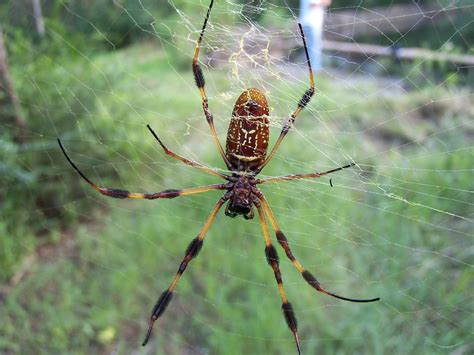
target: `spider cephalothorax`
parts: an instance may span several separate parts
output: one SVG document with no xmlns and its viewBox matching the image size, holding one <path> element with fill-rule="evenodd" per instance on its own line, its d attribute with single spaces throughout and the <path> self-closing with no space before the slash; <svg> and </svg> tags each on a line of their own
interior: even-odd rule
<svg viewBox="0 0 474 355">
<path fill-rule="evenodd" d="M 294 111 L 288 118 L 282 129 L 278 138 L 267 157 L 267 151 L 269 136 L 268 118 L 269 112 L 267 100 L 261 91 L 253 88 L 245 90 L 236 101 L 228 129 L 225 154 L 217 135 L 212 114 L 209 109 L 205 88 L 204 76 L 198 61 L 200 46 L 213 4 L 212 0 L 209 7 L 196 47 L 192 67 L 196 84 L 201 95 L 203 111 L 220 154 L 232 175 L 228 175 L 185 158 L 169 150 L 148 124 L 148 129 L 161 146 L 166 154 L 188 165 L 199 169 L 209 174 L 225 179 L 227 183 L 216 184 L 184 189 L 169 189 L 154 193 L 135 193 L 120 189 L 101 187 L 95 184 L 82 173 L 68 156 L 60 140 L 58 142 L 67 160 L 82 178 L 97 191 L 106 196 L 124 199 L 128 198 L 149 199 L 171 198 L 217 190 L 226 191 L 215 205 L 201 231 L 191 242 L 186 250 L 185 255 L 171 284 L 160 296 L 152 310 L 148 329 L 143 345 L 148 342 L 154 322 L 162 315 L 172 298 L 173 292 L 180 278 L 191 260 L 197 256 L 202 247 L 205 236 L 221 207 L 228 201 L 225 214 L 231 217 L 242 215 L 247 219 L 254 218 L 253 207 L 257 209 L 265 241 L 265 252 L 267 260 L 274 273 L 282 301 L 282 309 L 286 322 L 292 333 L 299 353 L 300 349 L 295 312 L 285 293 L 276 250 L 271 242 L 267 222 L 267 217 L 275 232 L 277 240 L 288 258 L 309 285 L 321 293 L 350 302 L 374 302 L 380 298 L 364 299 L 355 299 L 339 296 L 324 289 L 316 278 L 300 264 L 294 256 L 287 239 L 280 229 L 264 195 L 255 185 L 290 180 L 317 178 L 355 165 L 349 164 L 320 173 L 297 174 L 259 179 L 255 178 L 272 158 L 299 114 L 309 102 L 314 93 L 314 81 L 302 27 L 299 25 L 309 69 L 310 86 L 303 95 Z"/>
<path fill-rule="evenodd" d="M 253 207 L 254 202 L 259 198 L 256 193 L 257 189 L 255 188 L 256 182 L 253 177 L 240 176 L 240 177 L 235 176 L 236 181 L 229 186 L 230 197 L 225 212 L 226 215 L 232 218 L 242 214 L 245 219 L 253 219 L 254 216 Z"/>
</svg>

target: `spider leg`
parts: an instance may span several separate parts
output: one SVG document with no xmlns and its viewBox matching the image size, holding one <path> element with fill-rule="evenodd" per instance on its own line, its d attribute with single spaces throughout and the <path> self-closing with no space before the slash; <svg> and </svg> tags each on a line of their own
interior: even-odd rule
<svg viewBox="0 0 474 355">
<path fill-rule="evenodd" d="M 123 199 L 127 198 L 140 199 L 174 198 L 180 196 L 202 193 L 213 190 L 224 190 L 228 188 L 228 184 L 216 184 L 204 186 L 185 189 L 170 189 L 159 192 L 151 193 L 136 193 L 114 188 L 101 187 L 97 185 L 84 175 L 70 158 L 67 154 L 61 141 L 58 138 L 58 142 L 63 153 L 68 161 L 77 173 L 90 185 L 97 191 L 103 195 L 111 197 Z"/>
<path fill-rule="evenodd" d="M 299 28 L 303 43 L 307 60 L 309 72 L 310 82 L 310 88 L 306 90 L 299 102 L 297 107 L 295 110 L 287 120 L 281 131 L 280 135 L 277 140 L 270 153 L 264 161 L 259 167 L 256 172 L 257 175 L 268 163 L 273 157 L 280 145 L 295 121 L 297 117 L 304 108 L 310 101 L 314 93 L 314 79 L 309 56 L 304 33 L 302 27 L 300 23 L 298 23 Z"/>
<path fill-rule="evenodd" d="M 286 238 L 280 229 L 277 223 L 269 205 L 262 192 L 260 192 L 259 198 L 266 213 L 275 232 L 277 239 L 279 243 L 284 249 L 287 256 L 295 267 L 296 267 L 303 277 L 305 281 L 318 291 L 332 297 L 340 299 L 345 301 L 363 303 L 379 301 L 380 299 L 379 297 L 370 299 L 356 299 L 344 297 L 333 293 L 328 291 L 322 287 L 318 280 L 308 271 L 304 269 L 302 265 L 297 261 L 293 254 L 291 250 L 288 242 Z"/>
<path fill-rule="evenodd" d="M 147 127 L 151 133 L 155 138 L 163 149 L 165 153 L 166 154 L 180 161 L 189 166 L 197 168 L 208 173 L 212 175 L 218 176 L 224 179 L 228 179 L 228 176 L 217 171 L 213 169 L 207 167 L 198 163 L 185 158 L 169 150 L 162 142 L 158 136 L 151 127 L 150 125 L 147 125 Z"/>
<path fill-rule="evenodd" d="M 147 332 L 142 345 L 145 346 L 149 340 L 154 323 L 163 313 L 171 300 L 174 290 L 181 276 L 187 267 L 189 262 L 198 255 L 199 252 L 203 245 L 203 241 L 207 232 L 212 224 L 217 214 L 221 207 L 229 198 L 230 194 L 226 193 L 223 197 L 221 197 L 215 205 L 203 227 L 196 238 L 192 240 L 186 250 L 185 255 L 174 278 L 169 286 L 160 296 L 153 308 Z"/>
<path fill-rule="evenodd" d="M 225 154 L 221 144 L 218 138 L 216 130 L 214 124 L 213 116 L 209 108 L 207 96 L 205 90 L 205 82 L 204 75 L 200 66 L 198 62 L 198 58 L 201 44 L 214 1 L 215 0 L 211 0 L 203 25 L 198 41 L 197 40 L 192 66 L 195 82 L 200 92 L 202 103 L 203 110 L 207 121 L 211 131 L 211 134 L 217 146 L 221 156 L 225 163 L 228 169 L 231 169 L 231 165 Z"/>
<path fill-rule="evenodd" d="M 255 184 L 263 184 L 276 182 L 283 181 L 287 181 L 303 179 L 312 178 L 318 178 L 344 169 L 349 168 L 356 165 L 353 163 L 344 166 L 323 172 L 319 173 L 318 172 L 314 173 L 302 174 L 294 174 L 283 176 L 277 177 L 273 177 L 262 179 L 258 179 Z"/>
<path fill-rule="evenodd" d="M 284 290 L 283 283 L 279 266 L 279 258 L 276 249 L 271 243 L 269 232 L 265 217 L 265 213 L 259 201 L 258 200 L 254 202 L 257 208 L 260 219 L 262 230 L 265 240 L 265 253 L 268 264 L 272 267 L 279 290 L 282 301 L 282 310 L 286 321 L 289 328 L 293 334 L 295 342 L 299 355 L 301 355 L 299 340 L 297 330 L 297 320 L 291 303 L 288 301 Z"/>
</svg>

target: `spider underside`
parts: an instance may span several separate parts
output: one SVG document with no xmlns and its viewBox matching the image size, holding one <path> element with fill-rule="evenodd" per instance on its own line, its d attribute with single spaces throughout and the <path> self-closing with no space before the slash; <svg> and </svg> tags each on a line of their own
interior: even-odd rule
<svg viewBox="0 0 474 355">
<path fill-rule="evenodd" d="M 66 158 L 79 175 L 98 192 L 106 196 L 124 199 L 128 198 L 147 199 L 174 198 L 180 196 L 202 193 L 214 190 L 224 190 L 225 192 L 215 205 L 199 234 L 191 242 L 186 250 L 185 255 L 173 280 L 168 288 L 161 294 L 152 310 L 148 330 L 142 345 L 148 343 L 154 323 L 163 313 L 171 300 L 175 287 L 190 261 L 197 256 L 202 247 L 205 236 L 221 207 L 226 203 L 225 214 L 230 217 L 241 215 L 246 219 L 254 219 L 254 207 L 258 213 L 265 241 L 265 252 L 267 261 L 273 271 L 282 301 L 282 310 L 287 324 L 293 335 L 298 353 L 301 354 L 295 313 L 291 304 L 287 299 L 283 286 L 282 276 L 280 271 L 278 254 L 271 241 L 267 223 L 267 217 L 276 235 L 276 239 L 293 265 L 297 268 L 306 282 L 318 291 L 332 297 L 352 302 L 376 302 L 380 298 L 364 299 L 355 299 L 339 296 L 324 289 L 315 277 L 301 265 L 294 256 L 286 238 L 280 229 L 265 196 L 256 186 L 260 184 L 301 179 L 317 178 L 355 165 L 351 163 L 322 173 L 295 174 L 261 179 L 255 178 L 272 158 L 299 114 L 309 102 L 314 93 L 314 80 L 303 31 L 299 23 L 299 27 L 308 65 L 310 86 L 303 95 L 293 113 L 289 116 L 268 156 L 267 151 L 269 136 L 269 112 L 267 100 L 260 90 L 253 88 L 245 90 L 236 101 L 228 131 L 225 152 L 217 136 L 205 89 L 204 75 L 198 61 L 199 50 L 214 1 L 211 0 L 196 47 L 192 65 L 195 82 L 199 90 L 202 101 L 203 111 L 220 154 L 228 169 L 233 174 L 228 175 L 185 158 L 169 150 L 148 124 L 147 126 L 166 154 L 190 166 L 226 180 L 226 183 L 183 189 L 170 189 L 154 193 L 135 193 L 120 189 L 101 187 L 95 184 L 83 174 L 69 157 L 59 139 L 58 143 Z"/>
</svg>

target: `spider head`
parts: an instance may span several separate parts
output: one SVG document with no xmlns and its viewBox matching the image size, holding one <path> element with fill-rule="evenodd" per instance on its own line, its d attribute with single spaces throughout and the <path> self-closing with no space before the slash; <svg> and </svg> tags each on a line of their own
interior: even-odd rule
<svg viewBox="0 0 474 355">
<path fill-rule="evenodd" d="M 250 199 L 246 196 L 240 195 L 234 195 L 230 200 L 228 204 L 225 212 L 227 216 L 234 217 L 238 215 L 243 215 L 245 216 L 250 214 L 251 213 L 252 205 Z"/>
<path fill-rule="evenodd" d="M 253 217 L 252 210 L 252 201 L 251 196 L 252 186 L 247 182 L 246 178 L 242 178 L 242 179 L 236 182 L 233 188 L 233 194 L 229 201 L 225 212 L 227 216 L 234 217 L 238 215 L 244 215 L 245 218 L 250 219 Z"/>
<path fill-rule="evenodd" d="M 228 216 L 234 217 L 237 215 L 246 215 L 250 213 L 251 209 L 251 208 L 250 204 L 246 204 L 243 202 L 237 201 L 239 202 L 234 203 L 231 201 L 228 206 L 227 213 Z"/>
</svg>

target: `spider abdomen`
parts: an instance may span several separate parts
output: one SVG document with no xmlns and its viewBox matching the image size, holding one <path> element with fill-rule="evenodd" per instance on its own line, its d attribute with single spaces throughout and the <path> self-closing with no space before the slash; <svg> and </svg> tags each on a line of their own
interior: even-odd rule
<svg viewBox="0 0 474 355">
<path fill-rule="evenodd" d="M 231 120 L 228 129 L 226 145 L 226 156 L 234 169 L 238 171 L 251 171 L 256 169 L 265 159 L 267 151 L 269 136 L 269 110 L 267 100 L 263 93 L 259 89 L 252 88 L 244 91 L 238 98 L 234 107 Z"/>
</svg>

